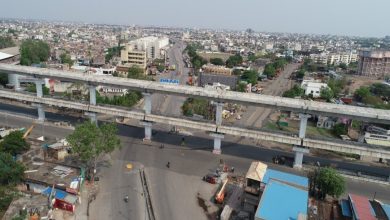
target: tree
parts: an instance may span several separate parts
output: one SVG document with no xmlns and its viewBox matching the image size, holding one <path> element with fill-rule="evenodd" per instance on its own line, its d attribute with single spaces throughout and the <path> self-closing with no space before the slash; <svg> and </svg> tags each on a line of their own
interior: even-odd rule
<svg viewBox="0 0 390 220">
<path fill-rule="evenodd" d="M 67 64 L 71 67 L 72 66 L 74 62 L 71 58 L 71 56 L 67 53 L 62 53 L 60 56 L 60 60 L 62 64 Z"/>
<path fill-rule="evenodd" d="M 8 84 L 8 74 L 4 73 L 0 73 L 0 85 L 3 85 L 4 86 Z"/>
<path fill-rule="evenodd" d="M 3 185 L 9 185 L 16 184 L 20 182 L 23 176 L 25 168 L 22 164 L 14 160 L 11 154 L 4 152 L 0 152 L 0 184 Z"/>
<path fill-rule="evenodd" d="M 210 59 L 210 63 L 211 63 L 215 65 L 224 65 L 225 64 L 223 60 L 220 58 L 212 58 Z"/>
<path fill-rule="evenodd" d="M 133 65 L 133 66 L 129 68 L 127 77 L 130 78 L 136 79 L 140 79 L 143 78 L 144 74 L 144 71 L 142 69 L 135 65 Z"/>
<path fill-rule="evenodd" d="M 14 131 L 5 136 L 2 142 L 0 142 L 0 150 L 1 152 L 5 152 L 11 154 L 12 156 L 16 156 L 16 155 L 21 153 L 29 149 L 30 145 L 23 139 L 23 132 L 21 131 Z"/>
<path fill-rule="evenodd" d="M 343 63 L 341 63 L 339 64 L 339 68 L 340 68 L 344 70 L 348 69 L 347 68 L 347 64 Z"/>
<path fill-rule="evenodd" d="M 49 57 L 50 53 L 50 48 L 48 44 L 40 40 L 26 40 L 21 44 L 20 49 L 20 56 L 21 54 L 20 60 L 20 64 L 23 65 L 29 66 L 32 64 L 36 64 L 47 61 Z"/>
<path fill-rule="evenodd" d="M 301 79 L 303 79 L 305 74 L 305 70 L 301 69 L 296 73 L 296 78 Z"/>
<path fill-rule="evenodd" d="M 318 190 L 320 195 L 321 195 L 320 198 L 324 199 L 326 195 L 329 195 L 337 198 L 343 194 L 345 190 L 345 181 L 341 175 L 337 173 L 337 171 L 332 168 L 327 167 L 325 168 L 320 168 L 316 179 L 316 184 L 315 184 Z"/>
<path fill-rule="evenodd" d="M 336 79 L 329 79 L 327 83 L 328 87 L 332 90 L 335 97 L 338 97 L 341 92 L 345 87 L 347 83 L 346 79 L 344 78 L 338 80 Z"/>
<path fill-rule="evenodd" d="M 0 49 L 7 48 L 7 47 L 11 47 L 15 46 L 15 44 L 11 37 L 4 37 L 0 36 Z"/>
<path fill-rule="evenodd" d="M 81 160 L 85 165 L 88 171 L 92 171 L 91 178 L 94 181 L 94 176 L 98 160 L 104 155 L 111 152 L 120 147 L 120 140 L 116 134 L 118 130 L 114 123 L 110 123 L 103 124 L 98 127 L 90 121 L 87 121 L 82 124 L 77 126 L 73 133 L 68 136 L 67 140 L 72 148 L 72 151 L 79 156 Z"/>
<path fill-rule="evenodd" d="M 245 92 L 246 91 L 247 83 L 246 81 L 240 81 L 237 86 L 236 90 L 239 92 Z"/>
<path fill-rule="evenodd" d="M 233 71 L 233 75 L 237 75 L 235 76 L 241 75 L 242 71 L 239 69 L 234 69 Z"/>
<path fill-rule="evenodd" d="M 302 96 L 304 93 L 304 89 L 303 89 L 298 85 L 294 85 L 294 87 L 289 90 L 284 92 L 282 96 L 285 97 L 293 98 Z"/>
<path fill-rule="evenodd" d="M 36 93 L 36 84 L 34 83 L 32 83 L 28 85 L 26 89 L 27 91 L 32 93 Z M 42 84 L 42 89 L 43 95 L 49 95 L 50 91 L 50 89 L 43 85 Z"/>
<path fill-rule="evenodd" d="M 231 56 L 227 59 L 226 64 L 227 67 L 232 68 L 235 66 L 236 66 L 242 63 L 243 61 L 243 59 L 241 55 L 237 54 L 232 56 Z"/>
<path fill-rule="evenodd" d="M 275 76 L 276 70 L 272 64 L 267 64 L 264 69 L 263 74 L 264 74 L 269 78 L 271 78 Z"/>
<path fill-rule="evenodd" d="M 327 100 L 328 102 L 334 97 L 334 93 L 333 92 L 329 87 L 324 87 L 326 88 L 322 88 L 320 91 L 320 97 Z"/>
<path fill-rule="evenodd" d="M 253 84 L 251 85 L 257 84 L 258 75 L 256 71 L 252 70 L 248 70 L 244 71 L 244 72 L 241 78 L 241 79 L 247 82 Z"/>
<path fill-rule="evenodd" d="M 360 88 L 356 90 L 354 94 L 355 94 L 355 97 L 360 101 L 365 97 L 366 97 L 370 95 L 370 91 L 369 87 L 363 86 L 360 87 Z"/>
<path fill-rule="evenodd" d="M 344 124 L 342 123 L 338 123 L 334 125 L 333 130 L 333 134 L 337 136 L 344 135 L 346 135 L 348 133 L 347 126 Z"/>
<path fill-rule="evenodd" d="M 370 86 L 370 92 L 378 96 L 382 96 L 385 97 L 390 98 L 390 86 L 387 85 L 382 83 L 375 83 Z"/>
</svg>

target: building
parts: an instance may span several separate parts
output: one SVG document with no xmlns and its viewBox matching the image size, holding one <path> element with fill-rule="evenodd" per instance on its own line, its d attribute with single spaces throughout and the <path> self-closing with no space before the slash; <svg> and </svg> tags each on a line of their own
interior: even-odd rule
<svg viewBox="0 0 390 220">
<path fill-rule="evenodd" d="M 320 97 L 320 93 L 322 89 L 327 88 L 328 88 L 327 84 L 326 83 L 322 83 L 311 80 L 303 80 L 303 81 L 301 84 L 301 88 L 305 90 L 305 95 L 312 95 L 313 98 L 317 98 Z"/>
<path fill-rule="evenodd" d="M 141 51 L 145 52 L 146 58 L 149 59 L 159 59 L 163 58 L 164 52 L 164 51 L 169 44 L 169 38 L 165 37 L 161 37 L 150 36 L 142 38 L 130 41 L 125 47 L 125 48 L 121 53 L 121 58 L 122 56 L 122 52 L 124 53 L 123 57 L 126 58 L 126 50 L 128 54 L 131 51 Z M 142 56 L 144 56 L 141 54 L 137 54 Z"/>
<path fill-rule="evenodd" d="M 233 75 L 229 75 L 213 74 L 205 73 L 201 72 L 200 74 L 199 72 L 198 85 L 199 86 L 204 87 L 207 85 L 214 85 L 215 83 L 219 83 L 223 85 L 228 86 L 231 88 L 229 89 L 235 90 L 236 87 L 238 82 L 238 77 Z"/>
<path fill-rule="evenodd" d="M 307 219 L 308 195 L 308 178 L 295 175 L 271 169 L 268 169 L 261 179 L 262 184 L 266 184 L 257 209 L 255 213 L 255 220 L 269 220 L 292 219 Z"/>
<path fill-rule="evenodd" d="M 207 64 L 209 65 L 203 65 L 202 68 L 203 72 L 208 73 L 215 74 L 228 75 L 232 75 L 233 70 L 224 66 L 215 65 L 211 64 Z"/>
<path fill-rule="evenodd" d="M 144 70 L 146 69 L 147 63 L 147 54 L 144 50 L 136 49 L 138 48 L 133 45 L 129 44 L 125 46 L 125 47 L 121 52 L 121 61 L 122 65 L 117 66 L 117 70 L 119 71 L 124 68 L 127 69 L 134 65 Z"/>
<path fill-rule="evenodd" d="M 357 74 L 359 75 L 376 78 L 385 78 L 386 76 L 390 76 L 390 51 L 376 50 L 368 51 L 370 50 L 363 50 L 359 52 L 359 60 Z"/>
<path fill-rule="evenodd" d="M 357 62 L 358 56 L 358 54 L 354 51 L 349 51 L 351 52 L 335 53 L 328 53 L 324 52 L 319 54 L 310 54 L 310 57 L 314 62 L 326 65 L 328 64 L 333 65 L 338 65 L 342 63 L 349 65 L 350 63 Z"/>
<path fill-rule="evenodd" d="M 379 201 L 375 200 L 370 200 L 366 197 L 358 195 L 353 194 L 349 194 L 347 199 L 342 199 L 340 202 L 341 210 L 342 214 L 345 219 L 360 220 L 386 220 L 390 219 L 390 206 Z"/>
</svg>

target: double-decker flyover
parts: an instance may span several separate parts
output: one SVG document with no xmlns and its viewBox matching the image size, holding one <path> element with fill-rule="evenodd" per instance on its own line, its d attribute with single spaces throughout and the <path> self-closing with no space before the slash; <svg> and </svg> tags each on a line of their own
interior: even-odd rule
<svg viewBox="0 0 390 220">
<path fill-rule="evenodd" d="M 25 75 L 32 76 L 36 78 L 45 78 L 56 79 L 66 81 L 71 81 L 84 83 L 93 86 L 101 85 L 140 91 L 146 93 L 160 93 L 172 95 L 203 98 L 219 102 L 227 102 L 240 104 L 273 108 L 307 114 L 322 115 L 342 117 L 364 121 L 385 124 L 390 124 L 390 111 L 377 109 L 327 103 L 274 96 L 218 90 L 211 90 L 198 87 L 179 85 L 172 85 L 140 80 L 84 74 L 67 71 L 56 70 L 5 64 L 0 64 L 0 72 L 11 74 Z"/>
<path fill-rule="evenodd" d="M 19 93 L 8 91 L 0 90 L 0 97 L 9 99 L 53 106 L 69 108 L 89 112 L 105 114 L 120 117 L 124 117 L 156 123 L 161 123 L 165 124 L 210 132 L 217 132 L 236 136 L 247 137 L 261 140 L 272 141 L 285 144 L 300 145 L 305 147 L 329 150 L 347 153 L 357 154 L 363 156 L 368 156 L 378 158 L 390 159 L 390 148 L 375 146 L 350 142 L 336 142 L 320 140 L 308 138 L 303 138 L 282 134 L 253 130 L 227 126 L 219 126 L 213 123 L 201 122 L 150 114 L 147 114 L 143 112 L 124 110 L 126 109 L 119 109 L 112 106 L 102 106 L 51 98 L 41 97 L 37 97 L 29 94 Z"/>
</svg>

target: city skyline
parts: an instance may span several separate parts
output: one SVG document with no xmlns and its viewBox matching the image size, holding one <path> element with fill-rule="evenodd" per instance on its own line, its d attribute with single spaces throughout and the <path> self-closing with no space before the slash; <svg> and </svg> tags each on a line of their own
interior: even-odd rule
<svg viewBox="0 0 390 220">
<path fill-rule="evenodd" d="M 70 0 L 66 2 L 53 2 L 45 0 L 33 3 L 18 0 L 4 3 L 0 11 L 3 18 L 30 19 L 53 21 L 62 21 L 127 25 L 140 25 L 201 28 L 244 30 L 249 27 L 258 32 L 278 32 L 340 35 L 371 37 L 383 37 L 390 34 L 382 25 L 371 25 L 390 19 L 390 14 L 386 13 L 386 5 L 390 6 L 390 3 L 383 0 L 378 0 L 369 4 L 360 0 L 356 1 L 348 0 L 340 2 L 333 0 L 312 2 L 308 0 L 303 0 L 299 2 L 287 2 L 280 0 L 270 2 L 262 1 L 249 4 L 234 5 L 232 0 L 207 2 L 203 0 L 185 3 L 177 0 L 172 0 L 161 2 L 146 1 L 130 2 L 119 0 L 92 4 L 92 1 L 88 0 L 81 2 Z M 379 5 L 384 7 L 377 7 Z"/>
</svg>

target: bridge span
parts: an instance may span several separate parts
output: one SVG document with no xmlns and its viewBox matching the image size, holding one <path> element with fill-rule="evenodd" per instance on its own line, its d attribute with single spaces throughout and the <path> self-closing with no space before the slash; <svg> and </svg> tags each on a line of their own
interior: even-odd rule
<svg viewBox="0 0 390 220">
<path fill-rule="evenodd" d="M 390 110 L 385 110 L 344 105 L 297 99 L 287 98 L 276 96 L 265 95 L 218 90 L 206 89 L 201 87 L 197 87 L 181 85 L 175 85 L 163 84 L 156 82 L 115 77 L 99 76 L 67 71 L 21 66 L 6 64 L 0 64 L 0 72 L 7 73 L 13 75 L 25 75 L 40 79 L 46 78 L 84 83 L 93 86 L 102 85 L 112 87 L 123 88 L 140 91 L 146 93 L 158 93 L 181 96 L 203 98 L 219 102 L 225 102 L 234 103 L 252 106 L 258 106 L 290 111 L 307 114 L 334 116 L 337 117 L 346 117 L 351 119 L 355 119 L 367 122 L 371 122 L 385 124 L 390 124 Z"/>
<path fill-rule="evenodd" d="M 305 137 L 308 118 L 312 115 L 323 115 L 349 118 L 369 122 L 385 124 L 390 124 L 390 110 L 385 110 L 327 103 L 274 96 L 245 93 L 189 86 L 162 84 L 155 82 L 106 76 L 98 76 L 74 72 L 4 64 L 0 64 L 0 72 L 7 73 L 16 90 L 20 89 L 19 75 L 23 75 L 36 80 L 37 96 L 6 91 L 0 91 L 0 97 L 23 101 L 28 101 L 38 108 L 38 120 L 45 121 L 45 113 L 42 105 L 49 105 L 70 108 L 85 111 L 92 121 L 97 122 L 96 113 L 137 119 L 145 128 L 145 139 L 150 140 L 152 136 L 152 129 L 153 123 L 159 123 L 206 131 L 214 140 L 214 148 L 213 152 L 217 154 L 221 153 L 221 142 L 225 134 L 278 142 L 293 145 L 295 153 L 294 167 L 301 168 L 303 156 L 311 148 L 315 148 L 350 153 L 377 158 L 390 159 L 390 150 L 385 147 L 374 146 L 352 142 L 339 142 L 311 139 Z M 300 125 L 298 137 L 274 133 L 227 126 L 222 125 L 222 116 L 223 106 L 225 102 L 280 109 L 299 113 Z M 216 116 L 215 123 L 200 122 L 151 114 L 152 100 L 151 93 L 158 93 L 181 96 L 202 98 L 212 100 L 216 107 Z M 129 111 L 108 106 L 96 106 L 96 89 L 98 85 L 141 91 L 144 97 L 144 112 Z M 44 78 L 83 83 L 89 85 L 89 104 L 74 102 L 43 97 L 42 82 Z"/>
<path fill-rule="evenodd" d="M 120 117 L 125 117 L 139 120 L 145 123 L 160 123 L 164 124 L 209 132 L 215 134 L 224 135 L 224 134 L 236 136 L 245 137 L 261 140 L 271 141 L 285 144 L 289 144 L 298 146 L 302 146 L 308 149 L 313 148 L 356 154 L 363 156 L 368 156 L 378 158 L 390 159 L 390 149 L 385 147 L 373 146 L 365 144 L 361 144 L 350 142 L 336 142 L 307 138 L 302 138 L 295 136 L 255 130 L 219 125 L 213 123 L 201 122 L 152 114 L 148 114 L 144 112 L 124 110 L 109 106 L 92 105 L 88 103 L 82 103 L 51 98 L 33 96 L 33 95 L 0 90 L 0 97 L 14 100 L 31 102 L 31 103 L 62 107 L 95 113 L 110 115 Z"/>
</svg>

